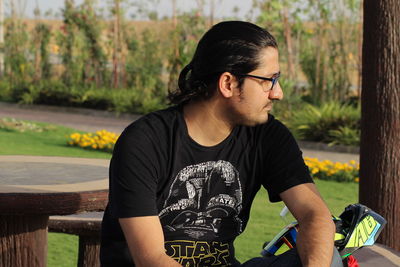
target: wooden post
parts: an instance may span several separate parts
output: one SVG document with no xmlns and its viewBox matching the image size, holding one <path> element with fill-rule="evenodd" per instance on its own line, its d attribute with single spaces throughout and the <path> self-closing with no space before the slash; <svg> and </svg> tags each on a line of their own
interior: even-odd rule
<svg viewBox="0 0 400 267">
<path fill-rule="evenodd" d="M 97 212 L 88 217 L 86 213 L 63 216 L 50 216 L 48 227 L 49 232 L 53 232 L 71 234 L 79 236 L 79 244 L 78 267 L 90 266 L 91 267 L 100 267 L 100 259 L 101 219 L 103 216 L 103 212 Z"/>
<path fill-rule="evenodd" d="M 9 266 L 16 267 L 46 267 L 47 251 L 47 225 L 49 216 L 45 215 L 0 215 L 0 266 L 5 267 Z"/>
<path fill-rule="evenodd" d="M 79 248 L 78 263 L 78 267 L 86 267 L 84 266 L 99 267 L 100 265 L 100 237 L 98 236 L 88 236 L 80 235 L 79 238 Z"/>
</svg>

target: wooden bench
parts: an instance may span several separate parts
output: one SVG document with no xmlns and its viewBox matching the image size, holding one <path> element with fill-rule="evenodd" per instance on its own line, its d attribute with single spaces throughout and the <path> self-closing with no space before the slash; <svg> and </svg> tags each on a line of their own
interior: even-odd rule
<svg viewBox="0 0 400 267">
<path fill-rule="evenodd" d="M 83 213 L 64 216 L 50 216 L 48 226 L 48 231 L 51 232 L 71 234 L 79 236 L 79 240 L 78 267 L 85 267 L 83 266 L 95 267 L 100 266 L 100 243 L 101 221 L 103 216 L 103 212 L 86 212 L 88 213 Z"/>
</svg>

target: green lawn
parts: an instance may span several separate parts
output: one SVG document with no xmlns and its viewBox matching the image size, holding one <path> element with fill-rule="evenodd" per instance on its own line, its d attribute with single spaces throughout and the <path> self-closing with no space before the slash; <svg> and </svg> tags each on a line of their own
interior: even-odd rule
<svg viewBox="0 0 400 267">
<path fill-rule="evenodd" d="M 77 266 L 78 254 L 78 236 L 58 233 L 48 233 L 48 248 L 47 267 L 72 267 Z"/>
<path fill-rule="evenodd" d="M 39 133 L 37 132 L 26 132 L 22 133 L 0 129 L 0 155 L 32 155 L 55 156 L 88 157 L 86 158 L 111 158 L 109 153 L 87 150 L 75 147 L 70 147 L 66 145 L 66 139 L 69 134 L 76 131 L 69 128 L 54 126 L 52 130 Z M 286 223 L 279 217 L 279 213 L 283 206 L 283 203 L 269 203 L 267 195 L 265 190 L 261 190 L 256 197 L 254 201 L 249 223 L 245 231 L 235 242 L 237 257 L 241 262 L 251 257 L 259 256 L 263 242 L 268 241 L 284 227 Z M 48 239 L 48 267 L 63 267 L 76 266 L 78 247 L 78 237 L 69 235 L 50 233 Z M 317 186 L 328 205 L 334 215 L 339 215 L 348 204 L 356 203 L 358 198 L 358 184 L 352 183 L 342 183 L 327 181 L 316 181 Z"/>
<path fill-rule="evenodd" d="M 26 131 L 22 132 L 12 131 L 0 129 L 0 155 L 29 155 L 52 156 L 86 157 L 89 158 L 110 158 L 110 153 L 102 152 L 101 151 L 87 150 L 76 147 L 67 146 L 67 137 L 74 132 L 82 132 L 70 128 L 59 126 L 51 125 L 44 123 L 34 123 L 43 126 L 50 126 L 48 130 L 41 132 Z"/>
</svg>

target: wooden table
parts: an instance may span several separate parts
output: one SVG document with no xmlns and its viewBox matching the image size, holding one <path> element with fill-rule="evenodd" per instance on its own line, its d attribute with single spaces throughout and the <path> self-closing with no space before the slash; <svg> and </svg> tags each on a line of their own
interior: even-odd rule
<svg viewBox="0 0 400 267">
<path fill-rule="evenodd" d="M 65 215 L 88 211 L 104 211 L 108 198 L 108 160 L 98 160 L 74 158 L 14 156 L 0 156 L 0 267 L 6 266 L 19 267 L 25 266 L 34 267 L 45 267 L 47 254 L 47 231 L 49 215 Z"/>
</svg>

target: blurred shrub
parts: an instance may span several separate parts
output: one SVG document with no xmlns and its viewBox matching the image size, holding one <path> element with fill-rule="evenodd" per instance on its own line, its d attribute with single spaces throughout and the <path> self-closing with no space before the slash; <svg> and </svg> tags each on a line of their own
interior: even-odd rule
<svg viewBox="0 0 400 267">
<path fill-rule="evenodd" d="M 333 144 L 354 145 L 358 145 L 360 124 L 360 109 L 346 104 L 342 104 L 335 102 L 331 102 L 318 106 L 314 106 L 309 104 L 305 104 L 303 109 L 300 109 L 293 113 L 291 117 L 286 122 L 288 126 L 293 132 L 296 137 L 303 140 L 321 142 Z"/>
<path fill-rule="evenodd" d="M 351 146 L 351 145 L 355 146 L 359 146 L 360 142 L 360 130 L 358 129 L 354 129 L 346 127 L 339 127 L 339 129 L 335 130 L 330 130 L 329 133 L 333 140 L 330 144 L 335 145 L 341 144 L 342 145 L 347 145 Z"/>
<path fill-rule="evenodd" d="M 301 109 L 305 102 L 302 99 L 302 89 L 296 86 L 294 82 L 288 79 L 279 79 L 279 83 L 283 91 L 284 95 L 283 99 L 276 103 L 273 107 L 273 115 L 275 116 L 280 120 L 286 122 L 291 118 L 293 113 L 297 110 Z"/>
<path fill-rule="evenodd" d="M 18 120 L 14 118 L 3 118 L 1 119 L 0 120 L 0 129 L 3 130 L 7 131 L 28 132 L 39 132 L 50 131 L 55 129 L 54 126 L 42 126 L 42 125 L 31 122 L 24 121 L 22 120 Z"/>
<path fill-rule="evenodd" d="M 36 104 L 53 105 L 75 107 L 89 108 L 103 110 L 114 111 L 120 113 L 137 113 L 142 114 L 166 107 L 166 97 L 162 95 L 157 95 L 154 91 L 143 88 L 142 90 L 126 89 L 114 89 L 89 87 L 89 88 L 74 86 L 67 86 L 61 81 L 49 80 L 51 81 L 43 81 L 35 85 L 25 85 L 17 87 L 11 87 L 6 83 L 0 83 L 0 101 L 15 102 L 26 104 Z"/>
</svg>

